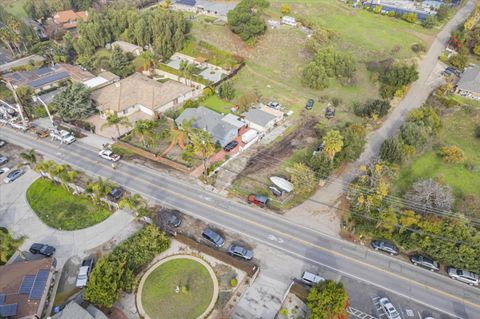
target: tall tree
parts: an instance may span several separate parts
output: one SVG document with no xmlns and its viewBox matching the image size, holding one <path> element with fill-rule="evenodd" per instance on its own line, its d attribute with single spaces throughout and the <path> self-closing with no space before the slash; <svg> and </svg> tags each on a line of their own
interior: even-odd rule
<svg viewBox="0 0 480 319">
<path fill-rule="evenodd" d="M 287 172 L 290 174 L 290 178 L 294 187 L 293 192 L 296 194 L 302 195 L 304 196 L 312 192 L 316 189 L 317 184 L 317 180 L 314 172 L 309 167 L 302 163 L 298 162 L 299 163 L 294 163 L 291 167 L 287 168 Z"/>
<path fill-rule="evenodd" d="M 37 158 L 36 153 L 34 149 L 32 149 L 26 152 L 23 152 L 19 154 L 20 157 L 28 162 L 30 167 L 32 167 L 36 164 L 37 160 Z"/>
<path fill-rule="evenodd" d="M 120 126 L 128 127 L 132 126 L 127 117 L 121 116 L 120 117 L 117 113 L 113 113 L 115 114 L 112 114 L 107 117 L 107 121 L 101 126 L 102 129 L 105 128 L 113 126 L 115 127 L 117 132 L 117 136 L 120 137 Z"/>
<path fill-rule="evenodd" d="M 194 129 L 189 135 L 190 143 L 193 147 L 193 152 L 203 160 L 205 181 L 207 177 L 207 160 L 210 156 L 214 154 L 215 150 L 215 142 L 213 139 L 212 135 L 208 132 L 201 129 Z"/>
<path fill-rule="evenodd" d="M 153 134 L 152 130 L 156 124 L 152 121 L 146 120 L 138 120 L 140 121 L 136 121 L 134 125 L 131 133 L 139 136 L 140 140 L 144 147 L 148 147 L 148 143 L 153 141 Z"/>
<path fill-rule="evenodd" d="M 331 130 L 324 136 L 323 140 L 325 144 L 324 146 L 324 150 L 328 157 L 332 160 L 334 159 L 336 153 L 340 152 L 342 149 L 344 144 L 344 140 L 343 137 L 338 130 Z"/>
<path fill-rule="evenodd" d="M 229 26 L 232 31 L 240 36 L 242 40 L 246 41 L 254 39 L 265 32 L 267 28 L 266 24 L 261 15 L 263 9 L 269 7 L 269 2 L 265 0 L 242 0 L 234 9 L 229 11 L 227 15 L 228 23 Z"/>
<path fill-rule="evenodd" d="M 115 46 L 112 53 L 110 60 L 110 65 L 113 72 L 123 78 L 133 73 L 134 71 L 133 67 L 128 58 L 122 51 L 119 46 Z"/>
<path fill-rule="evenodd" d="M 347 309 L 349 302 L 348 295 L 343 285 L 341 282 L 337 283 L 331 280 L 326 280 L 313 287 L 310 291 L 307 297 L 307 306 L 311 312 L 310 319 L 347 319 L 348 317 Z"/>
<path fill-rule="evenodd" d="M 57 109 L 59 114 L 63 120 L 67 122 L 85 118 L 91 114 L 95 111 L 95 107 L 90 97 L 90 90 L 86 86 L 81 83 L 73 83 L 65 88 L 65 89 L 54 97 L 53 103 Z"/>
</svg>

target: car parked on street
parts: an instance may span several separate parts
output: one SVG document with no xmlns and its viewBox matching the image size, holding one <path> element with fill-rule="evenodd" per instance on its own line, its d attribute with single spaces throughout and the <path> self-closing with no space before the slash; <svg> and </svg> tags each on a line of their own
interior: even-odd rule
<svg viewBox="0 0 480 319">
<path fill-rule="evenodd" d="M 76 141 L 75 137 L 72 134 L 65 130 L 60 130 L 54 129 L 50 131 L 50 136 L 51 136 L 53 140 L 57 140 L 61 142 L 61 143 L 70 144 Z"/>
<path fill-rule="evenodd" d="M 251 260 L 253 257 L 253 251 L 242 246 L 234 244 L 232 244 L 228 249 L 228 254 L 231 254 L 229 255 L 239 257 L 246 260 Z"/>
<path fill-rule="evenodd" d="M 389 253 L 391 255 L 398 255 L 399 253 L 399 249 L 393 243 L 383 240 L 373 240 L 371 243 L 372 248 L 373 248 L 376 250 L 378 250 Z"/>
<path fill-rule="evenodd" d="M 238 142 L 236 141 L 232 141 L 230 142 L 226 145 L 224 146 L 224 150 L 225 152 L 229 152 L 236 148 L 238 146 Z"/>
<path fill-rule="evenodd" d="M 47 257 L 51 257 L 55 252 L 56 251 L 55 247 L 45 244 L 37 243 L 33 243 L 29 249 L 30 253 L 35 254 L 39 254 L 43 255 Z"/>
<path fill-rule="evenodd" d="M 440 266 L 438 262 L 427 256 L 421 255 L 413 255 L 409 257 L 410 260 L 414 265 L 423 267 L 431 271 L 438 271 L 440 270 Z"/>
<path fill-rule="evenodd" d="M 172 210 L 170 213 L 169 211 L 166 217 L 166 221 L 169 227 L 177 228 L 181 225 L 182 221 L 182 218 L 181 213 L 177 210 Z"/>
<path fill-rule="evenodd" d="M 224 238 L 216 232 L 213 230 L 209 228 L 206 228 L 202 233 L 202 237 L 219 248 L 223 246 L 225 242 Z"/>
<path fill-rule="evenodd" d="M 303 283 L 304 283 L 309 286 L 313 286 L 321 282 L 325 281 L 325 278 L 322 277 L 312 273 L 305 271 L 302 275 L 301 279 Z"/>
<path fill-rule="evenodd" d="M 14 170 L 9 172 L 5 178 L 4 179 L 4 183 L 9 183 L 13 182 L 20 177 L 25 173 L 23 169 L 16 169 Z"/>
<path fill-rule="evenodd" d="M 115 187 L 109 192 L 108 197 L 111 199 L 115 201 L 117 201 L 121 199 L 124 193 L 124 192 L 121 188 L 117 187 Z"/>
<path fill-rule="evenodd" d="M 94 262 L 92 258 L 90 258 L 83 261 L 78 273 L 76 281 L 76 287 L 81 288 L 85 287 L 87 284 L 89 275 L 93 267 Z"/>
<path fill-rule="evenodd" d="M 380 304 L 385 311 L 386 315 L 388 319 L 401 319 L 399 312 L 397 311 L 391 302 L 387 297 L 384 297 L 379 300 L 379 302 Z"/>
<path fill-rule="evenodd" d="M 101 150 L 98 154 L 101 158 L 114 162 L 116 162 L 120 160 L 121 158 L 121 156 L 117 154 L 115 154 L 110 150 Z"/>
<path fill-rule="evenodd" d="M 0 165 L 2 165 L 8 162 L 9 158 L 6 156 L 0 155 Z"/>
<path fill-rule="evenodd" d="M 472 272 L 452 267 L 448 267 L 447 272 L 449 276 L 453 279 L 466 283 L 472 286 L 479 286 L 479 276 L 476 274 Z"/>
<path fill-rule="evenodd" d="M 2 175 L 10 171 L 10 168 L 6 167 L 2 167 L 1 169 L 0 167 L 0 175 Z"/>
<path fill-rule="evenodd" d="M 268 197 L 258 194 L 250 194 L 248 197 L 248 203 L 250 204 L 254 204 L 262 208 L 266 207 L 266 206 L 268 202 Z"/>
<path fill-rule="evenodd" d="M 314 100 L 313 99 L 309 99 L 307 102 L 306 107 L 307 110 L 311 110 L 312 109 L 314 104 Z"/>
</svg>

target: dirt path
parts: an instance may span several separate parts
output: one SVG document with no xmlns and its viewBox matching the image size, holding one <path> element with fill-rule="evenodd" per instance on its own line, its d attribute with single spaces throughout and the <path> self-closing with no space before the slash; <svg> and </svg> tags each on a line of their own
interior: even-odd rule
<svg viewBox="0 0 480 319">
<path fill-rule="evenodd" d="M 369 134 L 364 151 L 356 162 L 348 165 L 343 173 L 333 178 L 334 181 L 329 183 L 317 191 L 311 199 L 291 210 L 287 214 L 288 217 L 293 218 L 298 221 L 303 216 L 303 222 L 311 225 L 315 225 L 311 222 L 317 222 L 325 223 L 327 220 L 319 220 L 314 216 L 325 214 L 330 216 L 335 216 L 335 209 L 331 209 L 339 204 L 339 200 L 344 192 L 345 185 L 351 182 L 355 178 L 358 166 L 370 162 L 377 157 L 378 152 L 383 141 L 393 136 L 397 131 L 405 120 L 411 110 L 420 107 L 425 101 L 438 84 L 438 81 L 428 80 L 438 62 L 438 57 L 445 48 L 450 37 L 451 32 L 457 28 L 466 18 L 475 7 L 476 0 L 471 0 L 463 7 L 456 14 L 444 27 L 437 35 L 427 53 L 418 68 L 419 74 L 419 79 L 413 84 L 405 97 L 392 112 L 390 112 L 380 128 Z M 332 228 L 338 227 L 339 222 L 337 216 L 336 220 L 330 220 Z"/>
</svg>

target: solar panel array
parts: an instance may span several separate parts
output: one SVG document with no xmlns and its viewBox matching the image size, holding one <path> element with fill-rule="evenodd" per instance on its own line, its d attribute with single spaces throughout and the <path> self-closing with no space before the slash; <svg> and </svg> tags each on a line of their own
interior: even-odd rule
<svg viewBox="0 0 480 319">
<path fill-rule="evenodd" d="M 23 279 L 21 285 L 19 289 L 19 294 L 29 294 L 33 285 L 36 276 L 34 275 L 25 275 Z"/>
<path fill-rule="evenodd" d="M 17 313 L 17 305 L 16 303 L 14 304 L 0 305 L 0 317 L 6 317 L 15 316 Z"/>
<path fill-rule="evenodd" d="M 49 272 L 48 270 L 39 270 L 36 276 L 28 298 L 30 300 L 40 300 L 42 296 L 45 289 L 45 286 L 48 278 Z"/>
<path fill-rule="evenodd" d="M 0 294 L 0 305 L 3 305 L 5 303 L 6 295 L 4 294 Z"/>
<path fill-rule="evenodd" d="M 50 75 L 46 76 L 30 82 L 27 84 L 31 87 L 37 88 L 42 86 L 46 84 L 52 83 L 60 80 L 69 78 L 69 73 L 62 71 L 63 72 L 54 73 Z"/>
</svg>

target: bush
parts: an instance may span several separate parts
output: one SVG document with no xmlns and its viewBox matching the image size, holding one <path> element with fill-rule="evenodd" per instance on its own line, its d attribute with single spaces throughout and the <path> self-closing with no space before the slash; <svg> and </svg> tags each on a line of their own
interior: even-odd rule
<svg viewBox="0 0 480 319">
<path fill-rule="evenodd" d="M 229 11 L 227 15 L 228 24 L 232 32 L 239 35 L 242 40 L 246 41 L 253 40 L 266 31 L 267 27 L 261 15 L 263 9 L 269 7 L 269 2 L 265 0 L 242 0 L 234 9 Z"/>
<path fill-rule="evenodd" d="M 207 87 L 203 89 L 203 94 L 206 98 L 207 97 L 215 95 L 215 93 L 214 89 L 210 87 Z"/>
<path fill-rule="evenodd" d="M 307 160 L 307 164 L 315 173 L 316 177 L 320 179 L 324 179 L 328 178 L 331 174 L 333 170 L 334 167 L 332 161 L 323 153 L 319 153 L 321 154 L 311 155 Z"/>
<path fill-rule="evenodd" d="M 433 28 L 436 24 L 437 22 L 437 18 L 434 16 L 427 16 L 422 22 L 422 26 L 425 28 L 429 29 Z"/>
<path fill-rule="evenodd" d="M 461 50 L 456 54 L 451 56 L 448 61 L 451 65 L 458 68 L 463 70 L 466 66 L 468 62 L 468 56 L 466 52 L 467 51 Z"/>
<path fill-rule="evenodd" d="M 359 125 L 353 124 L 349 124 L 343 129 L 342 133 L 344 137 L 344 145 L 341 151 L 336 154 L 334 160 L 335 166 L 340 166 L 342 163 L 357 160 L 363 151 L 366 141 L 366 131 L 364 127 Z"/>
<path fill-rule="evenodd" d="M 418 79 L 418 73 L 416 69 L 415 65 L 397 65 L 388 69 L 385 73 L 381 74 L 379 79 L 381 83 L 380 91 L 380 95 L 385 99 L 389 98 L 393 98 L 396 92 L 403 87 L 410 84 Z"/>
<path fill-rule="evenodd" d="M 231 100 L 235 97 L 235 90 L 233 86 L 232 82 L 225 82 L 221 84 L 218 89 L 218 94 L 220 98 L 230 101 Z"/>
<path fill-rule="evenodd" d="M 364 105 L 358 104 L 354 104 L 354 111 L 355 115 L 363 117 L 376 118 L 381 118 L 387 114 L 391 106 L 389 102 L 385 100 L 368 100 Z"/>
<path fill-rule="evenodd" d="M 401 163 L 403 159 L 403 154 L 402 145 L 398 138 L 394 137 L 395 138 L 388 139 L 383 142 L 380 148 L 380 158 L 385 161 L 392 163 Z"/>
<path fill-rule="evenodd" d="M 445 146 L 440 149 L 440 155 L 446 163 L 460 163 L 464 161 L 465 160 L 465 156 L 463 150 L 459 147 L 455 145 L 451 145 L 453 146 Z"/>
<path fill-rule="evenodd" d="M 416 23 L 417 21 L 417 17 L 416 13 L 412 12 L 410 13 L 405 14 L 402 16 L 403 20 L 404 20 L 410 23 Z"/>
<path fill-rule="evenodd" d="M 416 53 L 425 52 L 426 52 L 426 48 L 425 45 L 424 45 L 420 43 L 416 43 L 418 44 L 413 44 L 411 47 L 412 51 Z"/>
<path fill-rule="evenodd" d="M 198 100 L 194 100 L 190 99 L 186 101 L 183 105 L 183 107 L 184 109 L 189 108 L 195 108 L 199 107 L 200 104 Z"/>
<path fill-rule="evenodd" d="M 238 284 L 238 280 L 236 278 L 232 278 L 230 281 L 230 286 L 232 287 L 236 287 Z"/>
<path fill-rule="evenodd" d="M 424 126 L 414 122 L 407 122 L 401 126 L 400 131 L 400 135 L 404 143 L 408 145 L 413 146 L 416 148 L 421 147 L 427 142 L 429 134 L 428 133 Z"/>
</svg>

